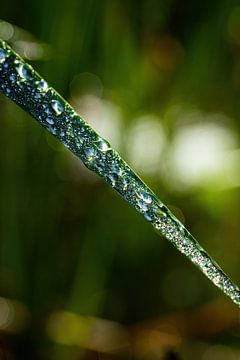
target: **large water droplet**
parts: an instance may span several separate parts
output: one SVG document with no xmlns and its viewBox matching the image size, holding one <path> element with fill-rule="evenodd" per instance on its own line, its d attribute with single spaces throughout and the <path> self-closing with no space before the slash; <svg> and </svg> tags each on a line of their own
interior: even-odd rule
<svg viewBox="0 0 240 360">
<path fill-rule="evenodd" d="M 138 200 L 137 203 L 139 211 L 143 213 L 147 211 L 148 209 L 148 204 L 147 204 L 143 201 L 142 200 Z"/>
<path fill-rule="evenodd" d="M 105 140 L 101 138 L 100 138 L 96 141 L 96 145 L 99 150 L 103 152 L 105 152 L 111 149 L 111 147 L 109 143 Z"/>
<path fill-rule="evenodd" d="M 51 100 L 51 102 L 50 103 L 52 108 L 57 116 L 59 116 L 64 110 L 64 106 L 57 100 Z"/>
<path fill-rule="evenodd" d="M 48 86 L 47 82 L 43 80 L 39 81 L 36 82 L 36 83 L 38 90 L 39 90 L 44 93 L 47 92 L 49 87 Z"/>
<path fill-rule="evenodd" d="M 29 79 L 30 77 L 31 76 L 29 71 L 27 67 L 22 63 L 18 63 L 16 66 L 16 70 L 19 75 L 22 79 Z"/>
<path fill-rule="evenodd" d="M 147 204 L 151 204 L 152 202 L 152 198 L 150 194 L 149 194 L 145 191 L 141 189 L 138 189 L 136 192 L 137 196 L 144 202 Z"/>
<path fill-rule="evenodd" d="M 7 50 L 6 50 L 2 48 L 0 48 L 0 63 L 2 63 L 6 60 L 7 56 Z"/>
<path fill-rule="evenodd" d="M 145 211 L 144 216 L 146 220 L 151 222 L 152 220 L 152 219 L 151 215 L 147 212 L 146 213 Z"/>
<path fill-rule="evenodd" d="M 88 160 L 92 160 L 96 157 L 97 153 L 95 149 L 92 147 L 87 147 L 84 149 L 84 153 L 87 159 Z"/>
<path fill-rule="evenodd" d="M 48 117 L 47 116 L 46 121 L 47 123 L 51 125 L 55 124 L 54 123 L 54 120 L 52 118 Z"/>
</svg>

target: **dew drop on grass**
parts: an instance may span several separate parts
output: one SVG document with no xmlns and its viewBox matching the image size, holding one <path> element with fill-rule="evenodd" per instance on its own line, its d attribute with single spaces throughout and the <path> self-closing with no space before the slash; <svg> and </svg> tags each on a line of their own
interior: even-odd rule
<svg viewBox="0 0 240 360">
<path fill-rule="evenodd" d="M 109 174 L 108 176 L 107 174 L 107 178 L 106 176 L 108 182 L 110 183 L 112 187 L 115 187 L 116 185 L 117 180 L 117 176 L 114 174 Z"/>
<path fill-rule="evenodd" d="M 11 74 L 9 78 L 13 83 L 16 79 L 16 74 Z"/>
<path fill-rule="evenodd" d="M 48 91 L 49 88 L 47 82 L 43 80 L 39 81 L 36 82 L 37 88 L 38 90 L 44 93 Z"/>
<path fill-rule="evenodd" d="M 21 79 L 27 80 L 28 79 L 31 77 L 30 73 L 28 69 L 24 64 L 20 62 L 16 66 L 16 70 Z"/>
<path fill-rule="evenodd" d="M 150 222 L 152 221 L 152 217 L 151 216 L 149 213 L 150 212 L 145 212 L 144 215 L 145 219 Z"/>
<path fill-rule="evenodd" d="M 62 114 L 64 110 L 64 106 L 57 100 L 51 100 L 50 104 L 56 115 L 58 116 Z"/>
<path fill-rule="evenodd" d="M 111 149 L 111 148 L 110 144 L 105 140 L 100 138 L 96 141 L 96 145 L 99 150 L 103 152 L 105 152 Z"/>
<path fill-rule="evenodd" d="M 91 161 L 91 160 L 95 159 L 95 158 L 97 155 L 97 151 L 92 147 L 86 147 L 84 150 L 84 152 L 86 159 Z"/>
<path fill-rule="evenodd" d="M 128 177 L 126 176 L 127 177 L 123 177 L 122 180 L 122 186 L 124 191 L 126 191 L 127 190 L 130 183 L 130 181 Z"/>
<path fill-rule="evenodd" d="M 136 191 L 137 195 L 139 198 L 140 199 L 145 203 L 147 204 L 151 204 L 152 200 L 152 197 L 144 190 L 140 189 Z"/>
<path fill-rule="evenodd" d="M 51 125 L 53 125 L 55 123 L 53 119 L 49 117 L 47 117 L 46 120 L 47 123 Z"/>
<path fill-rule="evenodd" d="M 138 200 L 137 203 L 138 208 L 141 213 L 145 213 L 148 209 L 148 206 L 144 201 Z"/>
<path fill-rule="evenodd" d="M 56 135 L 57 134 L 57 130 L 56 127 L 50 125 L 49 124 L 48 129 L 53 135 Z"/>
<path fill-rule="evenodd" d="M 111 170 L 113 174 L 115 174 L 120 177 L 122 175 L 123 171 L 121 167 L 116 164 L 115 164 L 111 166 Z"/>
</svg>

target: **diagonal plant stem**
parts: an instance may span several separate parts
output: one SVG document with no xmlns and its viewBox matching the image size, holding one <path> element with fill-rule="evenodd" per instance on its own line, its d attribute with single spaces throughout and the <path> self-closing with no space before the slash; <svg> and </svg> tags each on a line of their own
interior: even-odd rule
<svg viewBox="0 0 240 360">
<path fill-rule="evenodd" d="M 0 40 L 0 87 L 3 93 L 19 105 L 32 116 L 74 154 L 83 161 L 86 167 L 98 174 L 130 204 L 146 218 L 160 234 L 170 241 L 178 250 L 189 258 L 208 278 L 237 304 L 240 305 L 240 290 L 230 279 L 170 211 L 134 172 L 124 160 L 111 147 L 109 143 L 98 135 L 73 109 L 40 75 L 4 42 Z"/>
</svg>

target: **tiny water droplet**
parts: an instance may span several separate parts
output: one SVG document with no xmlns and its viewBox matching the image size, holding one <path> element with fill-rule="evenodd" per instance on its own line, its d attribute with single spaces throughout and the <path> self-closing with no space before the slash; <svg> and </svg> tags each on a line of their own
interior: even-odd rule
<svg viewBox="0 0 240 360">
<path fill-rule="evenodd" d="M 115 186 L 117 181 L 117 177 L 116 174 L 110 174 L 106 177 L 108 181 L 108 183 L 109 181 L 112 187 L 113 187 Z"/>
<path fill-rule="evenodd" d="M 16 79 L 16 75 L 15 74 L 11 74 L 9 77 L 9 78 L 11 81 L 15 81 Z"/>
<path fill-rule="evenodd" d="M 56 115 L 59 116 L 64 110 L 64 108 L 62 104 L 57 100 L 51 100 L 50 104 Z"/>
<path fill-rule="evenodd" d="M 74 138 L 75 140 L 76 145 L 79 149 L 81 147 L 83 142 L 81 138 L 77 136 Z"/>
<path fill-rule="evenodd" d="M 129 178 L 127 177 L 123 177 L 122 180 L 123 190 L 126 190 L 128 187 L 130 183 Z"/>
</svg>

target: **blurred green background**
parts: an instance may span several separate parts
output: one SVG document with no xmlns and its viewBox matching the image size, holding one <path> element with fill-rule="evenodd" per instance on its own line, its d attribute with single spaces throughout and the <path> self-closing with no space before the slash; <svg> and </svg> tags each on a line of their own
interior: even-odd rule
<svg viewBox="0 0 240 360">
<path fill-rule="evenodd" d="M 0 359 L 74 360 L 81 359 L 120 359 L 173 360 L 177 359 L 226 360 L 240 360 L 239 310 L 184 257 L 154 232 L 151 226 L 100 179 L 89 171 L 70 153 L 17 106 L 1 95 L 0 100 L 1 131 L 0 138 Z M 189 0 L 185 1 L 133 0 L 41 0 L 8 0 L 1 4 L 0 37 L 6 40 L 42 74 L 77 110 L 98 132 L 110 142 L 181 220 L 231 277 L 240 284 L 239 253 L 240 161 L 240 3 L 235 0 Z"/>
</svg>

